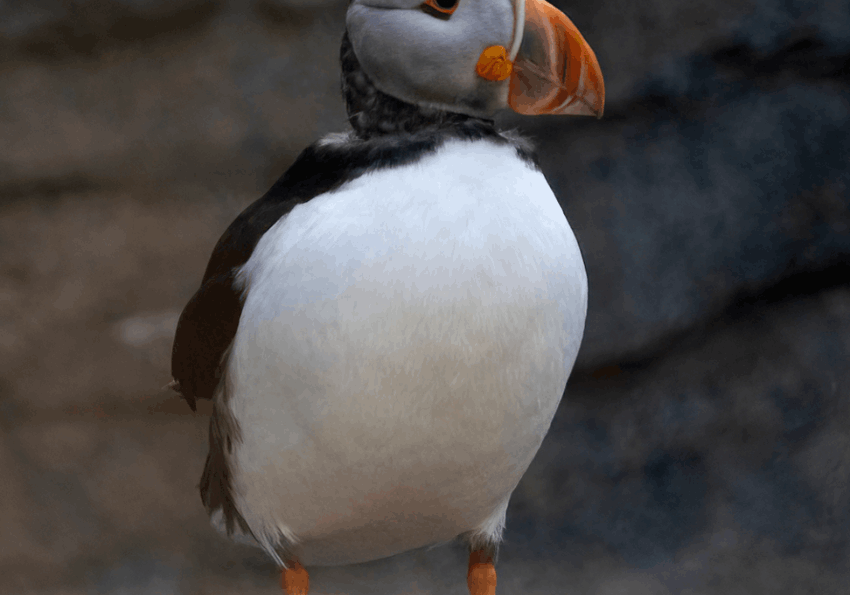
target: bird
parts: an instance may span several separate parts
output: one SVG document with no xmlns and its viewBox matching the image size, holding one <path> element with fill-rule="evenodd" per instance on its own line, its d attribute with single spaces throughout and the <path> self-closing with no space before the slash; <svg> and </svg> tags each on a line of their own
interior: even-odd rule
<svg viewBox="0 0 850 595">
<path fill-rule="evenodd" d="M 566 387 L 583 336 L 587 305 L 587 277 L 579 245 L 560 205 L 542 173 L 532 144 L 516 132 L 497 129 L 494 115 L 507 108 L 524 115 L 603 115 L 604 83 L 596 55 L 570 19 L 544 0 L 349 0 L 340 52 L 341 85 L 349 127 L 310 144 L 264 195 L 238 215 L 216 243 L 198 289 L 180 314 L 172 350 L 172 386 L 195 411 L 198 399 L 212 400 L 208 453 L 199 485 L 203 503 L 214 528 L 233 539 L 259 546 L 279 566 L 285 595 L 308 595 L 309 567 L 356 564 L 458 539 L 469 547 L 467 586 L 471 595 L 495 595 L 497 551 L 502 538 L 509 499 L 546 435 Z"/>
</svg>

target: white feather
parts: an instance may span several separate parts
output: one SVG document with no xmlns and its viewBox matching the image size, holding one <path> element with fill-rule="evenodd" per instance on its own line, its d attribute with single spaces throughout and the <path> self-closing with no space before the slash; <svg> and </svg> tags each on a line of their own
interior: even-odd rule
<svg viewBox="0 0 850 595">
<path fill-rule="evenodd" d="M 370 173 L 296 208 L 267 232 L 239 274 L 248 291 L 228 367 L 233 390 L 229 405 L 243 432 L 234 452 L 234 483 L 237 505 L 254 534 L 297 539 L 297 554 L 304 565 L 357 563 L 450 539 L 468 530 L 500 538 L 508 499 L 539 447 L 559 403 L 583 333 L 587 293 L 585 270 L 575 238 L 543 176 L 520 160 L 513 148 L 488 142 L 451 142 L 412 165 Z"/>
</svg>

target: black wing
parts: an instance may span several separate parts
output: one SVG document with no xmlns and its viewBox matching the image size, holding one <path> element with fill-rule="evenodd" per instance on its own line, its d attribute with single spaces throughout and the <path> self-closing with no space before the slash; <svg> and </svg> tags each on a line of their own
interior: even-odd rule
<svg viewBox="0 0 850 595">
<path fill-rule="evenodd" d="M 241 291 L 235 286 L 235 275 L 239 268 L 246 263 L 263 234 L 278 220 L 289 212 L 298 202 L 282 201 L 276 209 L 262 208 L 265 197 L 251 205 L 233 222 L 215 246 L 200 287 L 185 307 L 179 318 L 172 351 L 172 375 L 175 381 L 172 385 L 195 411 L 197 399 L 211 399 L 221 377 L 223 358 L 236 333 L 243 305 Z"/>
</svg>

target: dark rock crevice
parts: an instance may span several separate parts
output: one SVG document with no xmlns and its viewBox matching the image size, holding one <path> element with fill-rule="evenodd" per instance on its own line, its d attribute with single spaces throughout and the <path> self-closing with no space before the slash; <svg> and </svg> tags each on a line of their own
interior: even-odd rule
<svg viewBox="0 0 850 595">
<path fill-rule="evenodd" d="M 634 373 L 650 368 L 658 362 L 702 342 L 717 328 L 725 325 L 757 320 L 768 315 L 771 308 L 798 301 L 844 287 L 850 287 L 850 263 L 842 258 L 821 269 L 798 271 L 780 278 L 768 286 L 755 289 L 743 289 L 729 299 L 725 306 L 709 314 L 698 323 L 684 330 L 661 337 L 653 343 L 647 345 L 639 352 L 628 354 L 605 363 L 575 369 L 570 378 L 570 387 L 589 383 L 595 383 L 602 379 L 610 379 L 625 373 Z"/>
</svg>

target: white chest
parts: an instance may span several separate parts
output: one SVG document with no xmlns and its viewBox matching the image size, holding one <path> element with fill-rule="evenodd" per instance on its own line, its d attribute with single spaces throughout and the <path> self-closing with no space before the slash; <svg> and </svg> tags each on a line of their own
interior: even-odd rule
<svg viewBox="0 0 850 595">
<path fill-rule="evenodd" d="M 577 242 L 543 176 L 520 161 L 512 149 L 487 142 L 453 142 L 413 165 L 371 173 L 300 206 L 269 230 L 240 274 L 248 292 L 228 367 L 233 390 L 229 405 L 243 432 L 236 449 L 234 476 L 237 505 L 250 526 L 265 534 L 282 533 L 301 540 L 304 563 L 345 563 L 371 559 L 450 538 L 480 525 L 506 500 L 530 462 L 550 424 L 578 350 L 584 326 L 587 286 Z"/>
</svg>

